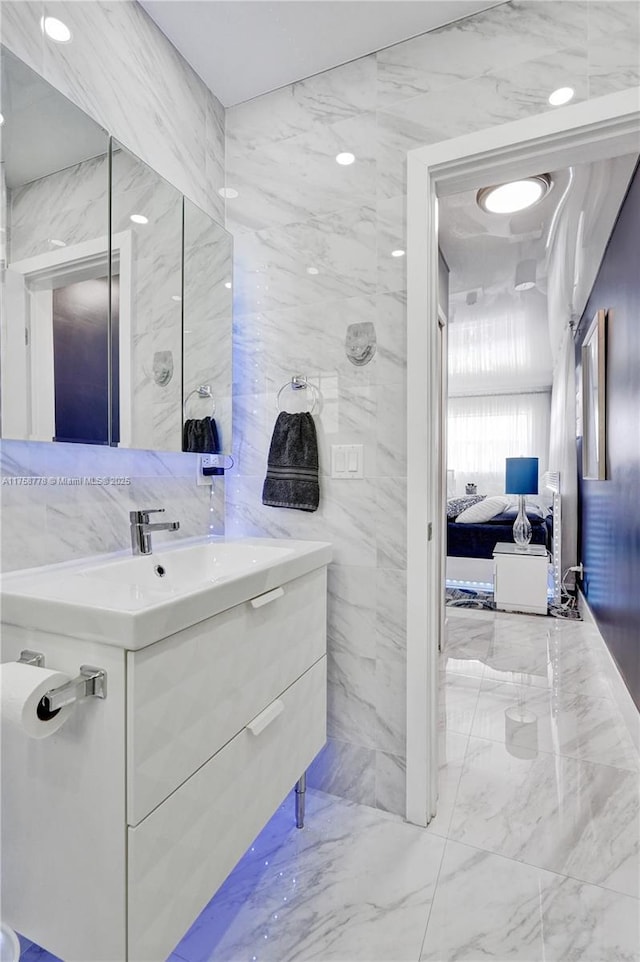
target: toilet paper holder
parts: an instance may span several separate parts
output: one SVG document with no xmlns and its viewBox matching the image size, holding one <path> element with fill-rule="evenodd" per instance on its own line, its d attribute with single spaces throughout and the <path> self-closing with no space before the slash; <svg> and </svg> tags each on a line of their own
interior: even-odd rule
<svg viewBox="0 0 640 962">
<path fill-rule="evenodd" d="M 97 697 L 103 699 L 107 696 L 107 674 L 105 670 L 91 666 L 83 665 L 79 669 L 80 673 L 78 677 L 57 688 L 51 689 L 42 697 L 41 702 L 46 713 L 52 714 L 57 713 L 60 709 L 85 697 Z M 19 662 L 40 667 L 45 667 L 45 659 L 42 653 L 24 649 L 20 655 Z"/>
</svg>

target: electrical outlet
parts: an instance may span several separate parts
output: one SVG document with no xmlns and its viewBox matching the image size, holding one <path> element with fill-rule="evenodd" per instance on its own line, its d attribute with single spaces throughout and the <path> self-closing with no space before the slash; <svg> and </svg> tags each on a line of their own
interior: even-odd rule
<svg viewBox="0 0 640 962">
<path fill-rule="evenodd" d="M 200 454 L 197 459 L 196 472 L 197 485 L 203 485 L 212 486 L 212 477 L 203 474 L 203 469 L 206 467 L 213 467 L 214 465 L 211 460 L 214 455 L 204 454 Z"/>
</svg>

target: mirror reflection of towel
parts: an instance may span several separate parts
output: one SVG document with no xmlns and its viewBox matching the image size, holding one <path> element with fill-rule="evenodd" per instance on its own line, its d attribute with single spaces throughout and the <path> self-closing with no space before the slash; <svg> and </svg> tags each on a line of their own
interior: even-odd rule
<svg viewBox="0 0 640 962">
<path fill-rule="evenodd" d="M 316 511 L 319 505 L 318 452 L 315 424 L 310 413 L 294 413 L 280 412 L 274 428 L 268 458 L 267 473 L 263 488 L 262 502 L 266 505 L 310 511 Z"/>
<path fill-rule="evenodd" d="M 200 419 L 188 419 L 184 422 L 183 431 L 183 441 L 182 450 L 186 452 L 211 453 L 220 453 L 219 437 L 216 422 L 211 416 Z"/>
</svg>

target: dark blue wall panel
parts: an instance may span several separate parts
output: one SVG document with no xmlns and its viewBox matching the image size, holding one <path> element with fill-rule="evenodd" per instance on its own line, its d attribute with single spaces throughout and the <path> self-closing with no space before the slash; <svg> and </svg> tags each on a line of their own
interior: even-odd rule
<svg viewBox="0 0 640 962">
<path fill-rule="evenodd" d="M 580 480 L 580 535 L 581 557 L 585 568 L 584 591 L 602 634 L 636 703 L 640 708 L 640 175 L 637 168 L 612 234 L 601 267 L 578 330 L 578 365 L 581 345 L 592 318 L 598 309 L 608 309 L 607 354 L 607 481 Z"/>
</svg>

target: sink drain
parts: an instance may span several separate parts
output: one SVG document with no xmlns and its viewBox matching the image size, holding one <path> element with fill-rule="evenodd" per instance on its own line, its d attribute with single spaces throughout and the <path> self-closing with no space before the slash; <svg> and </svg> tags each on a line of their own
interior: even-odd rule
<svg viewBox="0 0 640 962">
<path fill-rule="evenodd" d="M 166 574 L 166 570 L 163 565 L 159 565 L 161 564 L 155 566 L 154 570 L 155 574 L 159 577 L 164 577 Z"/>
</svg>

